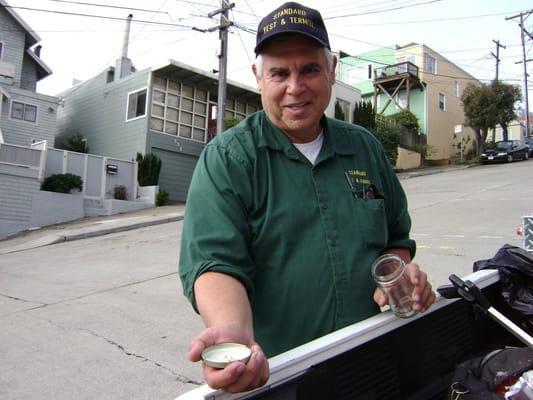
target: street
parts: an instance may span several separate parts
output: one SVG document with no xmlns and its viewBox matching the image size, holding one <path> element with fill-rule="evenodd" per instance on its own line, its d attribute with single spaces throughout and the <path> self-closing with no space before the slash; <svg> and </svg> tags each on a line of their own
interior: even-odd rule
<svg viewBox="0 0 533 400">
<path fill-rule="evenodd" d="M 182 222 L 174 222 L 129 231 L 0 255 L 0 376 L 0 399 L 171 399 L 198 386 L 202 380 L 200 367 L 187 361 L 188 343 L 202 327 L 202 323 L 183 296 L 176 272 Z M 415 259 L 428 274 L 434 287 L 447 282 L 447 277 L 451 272 L 463 276 L 471 272 L 473 261 L 492 257 L 504 243 L 521 245 L 521 238 L 514 233 L 524 215 L 533 214 L 533 161 L 471 168 L 402 180 L 409 202 L 413 224 L 412 234 L 419 246 Z"/>
</svg>

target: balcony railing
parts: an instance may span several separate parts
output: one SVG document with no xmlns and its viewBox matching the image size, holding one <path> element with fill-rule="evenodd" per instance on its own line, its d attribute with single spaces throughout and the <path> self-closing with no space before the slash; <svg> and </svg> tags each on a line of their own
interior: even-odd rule
<svg viewBox="0 0 533 400">
<path fill-rule="evenodd" d="M 403 62 L 397 64 L 376 68 L 374 71 L 374 80 L 378 80 L 385 79 L 393 77 L 397 75 L 405 74 L 407 73 L 418 78 L 418 67 L 410 62 Z"/>
</svg>

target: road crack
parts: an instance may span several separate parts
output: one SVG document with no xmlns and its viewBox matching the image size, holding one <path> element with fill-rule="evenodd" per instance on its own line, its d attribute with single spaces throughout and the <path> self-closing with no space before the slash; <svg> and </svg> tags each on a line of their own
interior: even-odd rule
<svg viewBox="0 0 533 400">
<path fill-rule="evenodd" d="M 187 384 L 191 384 L 199 386 L 203 384 L 202 382 L 199 382 L 182 375 L 167 367 L 145 356 L 137 354 L 133 352 L 129 351 L 122 345 L 102 335 L 100 335 L 89 329 L 83 329 L 79 329 L 85 331 L 98 338 L 105 340 L 109 344 L 114 346 L 127 356 L 136 358 L 144 362 L 148 362 L 157 367 L 169 372 L 176 377 L 177 381 Z"/>
<path fill-rule="evenodd" d="M 17 301 L 26 302 L 24 303 L 38 304 L 42 306 L 46 306 L 48 304 L 35 301 L 28 300 L 21 298 L 13 296 L 5 295 L 7 294 L 0 293 L 0 296 Z"/>
</svg>

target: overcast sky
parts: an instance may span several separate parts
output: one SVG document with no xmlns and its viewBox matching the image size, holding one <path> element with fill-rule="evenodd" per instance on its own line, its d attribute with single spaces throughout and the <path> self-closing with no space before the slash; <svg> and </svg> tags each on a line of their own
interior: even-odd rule
<svg viewBox="0 0 533 400">
<path fill-rule="evenodd" d="M 114 63 L 121 53 L 125 20 L 129 12 L 133 14 L 128 55 L 137 69 L 160 65 L 171 58 L 208 71 L 218 68 L 218 32 L 204 33 L 191 29 L 192 27 L 204 29 L 218 25 L 218 17 L 208 18 L 207 14 L 220 6 L 220 0 L 107 0 L 6 0 L 13 8 L 41 37 L 42 58 L 53 71 L 52 75 L 41 82 L 38 88 L 40 92 L 54 95 L 71 86 L 73 79 L 87 80 Z M 500 79 L 523 86 L 523 64 L 516 64 L 523 59 L 518 19 L 505 21 L 505 18 L 532 9 L 532 0 L 310 0 L 301 3 L 318 9 L 324 18 L 330 37 L 332 49 L 354 54 L 379 48 L 416 42 L 427 45 L 479 79 L 489 81 L 495 77 L 495 58 L 490 54 L 496 52 L 496 45 L 492 40 L 499 40 L 506 48 L 500 48 Z M 250 66 L 253 61 L 254 33 L 262 16 L 283 3 L 283 1 L 253 0 L 234 0 L 235 6 L 229 16 L 236 26 L 231 28 L 228 57 L 228 74 L 230 79 L 255 86 Z M 526 37 L 526 59 L 533 59 L 533 40 Z M 533 14 L 524 23 L 527 30 L 533 33 Z M 533 79 L 529 78 L 530 110 L 533 102 Z M 528 63 L 530 72 L 533 63 Z"/>
</svg>

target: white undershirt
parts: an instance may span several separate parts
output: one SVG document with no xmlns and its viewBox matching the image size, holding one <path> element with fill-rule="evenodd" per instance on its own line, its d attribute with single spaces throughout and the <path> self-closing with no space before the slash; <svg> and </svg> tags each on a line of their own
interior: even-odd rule
<svg viewBox="0 0 533 400">
<path fill-rule="evenodd" d="M 322 130 L 320 133 L 313 141 L 305 143 L 293 143 L 298 150 L 314 165 L 317 157 L 320 151 L 323 144 L 324 135 Z"/>
</svg>

